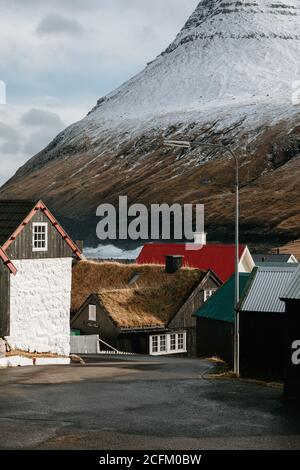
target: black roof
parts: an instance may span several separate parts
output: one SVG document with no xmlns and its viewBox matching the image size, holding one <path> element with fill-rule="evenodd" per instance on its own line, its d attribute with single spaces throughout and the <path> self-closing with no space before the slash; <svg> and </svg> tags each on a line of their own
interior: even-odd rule
<svg viewBox="0 0 300 470">
<path fill-rule="evenodd" d="M 19 226 L 35 206 L 37 203 L 37 201 L 22 200 L 0 200 L 0 247 L 10 238 L 13 233 Z"/>
<path fill-rule="evenodd" d="M 255 263 L 259 263 L 261 264 L 265 262 L 268 263 L 287 263 L 291 256 L 291 254 L 252 254 L 252 257 Z"/>
</svg>

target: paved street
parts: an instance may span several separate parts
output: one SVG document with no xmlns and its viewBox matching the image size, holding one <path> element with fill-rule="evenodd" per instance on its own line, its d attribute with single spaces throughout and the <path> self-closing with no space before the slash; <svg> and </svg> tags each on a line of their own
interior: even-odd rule
<svg viewBox="0 0 300 470">
<path fill-rule="evenodd" d="M 274 388 L 232 380 L 209 379 L 207 375 L 213 371 L 213 365 L 206 361 L 171 357 L 159 358 L 134 356 L 122 357 L 89 357 L 87 365 L 55 366 L 42 366 L 0 370 L 0 448 L 25 449 L 96 449 L 100 450 L 127 449 L 254 449 L 300 449 L 300 411 L 285 404 L 281 399 L 281 390 Z"/>
</svg>

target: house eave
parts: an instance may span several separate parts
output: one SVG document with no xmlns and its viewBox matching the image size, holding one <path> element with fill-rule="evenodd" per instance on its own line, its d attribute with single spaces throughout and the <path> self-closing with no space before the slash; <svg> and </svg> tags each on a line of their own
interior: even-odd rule
<svg viewBox="0 0 300 470">
<path fill-rule="evenodd" d="M 130 328 L 123 328 L 119 326 L 119 327 L 121 334 L 132 333 L 149 333 L 158 331 L 159 332 L 166 332 L 170 329 L 163 325 L 163 326 L 144 327 Z"/>
</svg>

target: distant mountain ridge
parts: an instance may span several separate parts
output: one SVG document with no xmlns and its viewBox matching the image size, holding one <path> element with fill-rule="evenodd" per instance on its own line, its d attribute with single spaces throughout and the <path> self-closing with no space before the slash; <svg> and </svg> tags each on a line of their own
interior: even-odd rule
<svg viewBox="0 0 300 470">
<path fill-rule="evenodd" d="M 289 240 L 300 236 L 300 189 L 298 184 L 300 172 L 300 107 L 292 97 L 300 76 L 300 0 L 252 0 L 244 1 L 202 0 L 170 46 L 141 72 L 116 90 L 101 99 L 86 117 L 59 134 L 45 149 L 28 161 L 0 191 L 0 197 L 42 197 L 67 221 L 77 236 L 94 237 L 96 207 L 102 202 L 116 202 L 119 195 L 128 195 L 130 202 L 142 202 L 148 204 L 157 202 L 206 203 L 206 222 L 212 239 L 219 239 L 232 233 L 234 208 L 232 162 L 210 147 L 177 152 L 162 145 L 165 138 L 187 138 L 209 143 L 222 143 L 232 146 L 241 157 L 241 228 L 245 240 L 257 238 L 268 244 L 281 238 Z"/>
</svg>

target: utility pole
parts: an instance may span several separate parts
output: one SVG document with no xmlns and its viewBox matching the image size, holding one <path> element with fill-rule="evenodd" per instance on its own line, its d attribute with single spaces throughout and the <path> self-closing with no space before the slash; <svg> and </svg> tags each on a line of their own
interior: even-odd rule
<svg viewBox="0 0 300 470">
<path fill-rule="evenodd" d="M 179 148 L 185 148 L 189 149 L 202 146 L 203 147 L 214 147 L 230 155 L 233 159 L 235 163 L 235 291 L 234 302 L 236 314 L 235 315 L 234 351 L 234 372 L 238 377 L 240 374 L 240 348 L 239 333 L 240 326 L 238 306 L 240 297 L 239 261 L 240 263 L 239 254 L 239 215 L 240 210 L 239 205 L 239 160 L 236 154 L 229 147 L 220 144 L 198 143 L 193 147 L 190 141 L 186 140 L 181 141 L 175 140 L 166 140 L 164 143 L 165 146 Z"/>
</svg>

